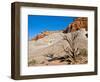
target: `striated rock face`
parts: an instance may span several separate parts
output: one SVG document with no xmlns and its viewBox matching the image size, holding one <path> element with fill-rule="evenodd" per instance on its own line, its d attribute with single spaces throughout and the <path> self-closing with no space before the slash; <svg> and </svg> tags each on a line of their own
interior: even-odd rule
<svg viewBox="0 0 100 82">
<path fill-rule="evenodd" d="M 31 39 L 33 40 L 31 41 L 40 39 L 50 34 L 47 30 L 46 32 L 44 32 L 38 35 L 34 38 Z"/>
<path fill-rule="evenodd" d="M 87 25 L 88 20 L 87 17 L 79 17 L 75 19 L 74 22 L 69 25 L 63 32 L 66 33 L 70 32 L 74 32 L 82 28 L 85 28 L 86 32 L 88 29 L 88 23 Z"/>
<path fill-rule="evenodd" d="M 44 31 L 46 32 L 41 32 L 43 33 L 39 34 L 35 37 L 30 40 L 32 41 L 36 41 L 40 39 L 45 37 L 46 36 L 50 35 L 54 33 L 58 33 L 63 31 Z"/>
</svg>

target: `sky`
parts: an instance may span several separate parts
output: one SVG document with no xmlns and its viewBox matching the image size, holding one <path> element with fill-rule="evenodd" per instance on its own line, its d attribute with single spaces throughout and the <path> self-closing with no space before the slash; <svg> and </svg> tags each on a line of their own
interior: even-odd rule
<svg viewBox="0 0 100 82">
<path fill-rule="evenodd" d="M 69 24 L 73 22 L 76 17 L 62 16 L 54 16 L 40 15 L 28 15 L 28 34 L 29 40 L 36 36 L 37 35 L 44 31 L 50 31 L 63 30 L 68 27 Z"/>
</svg>

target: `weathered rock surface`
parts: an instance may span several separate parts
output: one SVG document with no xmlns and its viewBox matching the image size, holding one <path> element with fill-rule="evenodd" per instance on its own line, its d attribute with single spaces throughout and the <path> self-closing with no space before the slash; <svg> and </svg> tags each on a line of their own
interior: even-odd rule
<svg viewBox="0 0 100 82">
<path fill-rule="evenodd" d="M 32 41 L 36 41 L 40 39 L 45 37 L 46 36 L 50 35 L 54 33 L 58 33 L 63 31 L 44 31 L 46 32 L 42 32 L 35 37 L 30 40 Z"/>
<path fill-rule="evenodd" d="M 79 17 L 75 19 L 74 22 L 73 22 L 70 24 L 69 25 L 63 32 L 66 33 L 70 32 L 74 32 L 82 28 L 84 28 L 87 32 L 88 28 L 88 21 L 87 17 Z"/>
<path fill-rule="evenodd" d="M 54 65 L 69 64 L 86 64 L 88 62 L 87 58 L 88 50 L 87 52 L 87 47 L 88 41 L 87 41 L 88 39 L 86 35 L 87 35 L 87 32 L 85 28 L 82 28 L 78 30 L 77 31 L 68 33 L 58 32 L 53 33 L 38 40 L 34 42 L 35 41 L 29 41 L 29 60 L 28 65 L 30 66 L 32 66 L 37 65 L 35 66 L 44 65 Z"/>
</svg>

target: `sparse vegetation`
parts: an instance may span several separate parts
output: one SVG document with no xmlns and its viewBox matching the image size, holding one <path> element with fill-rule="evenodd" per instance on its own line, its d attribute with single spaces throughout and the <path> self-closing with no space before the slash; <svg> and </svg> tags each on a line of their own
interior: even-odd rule
<svg viewBox="0 0 100 82">
<path fill-rule="evenodd" d="M 35 59 L 31 60 L 29 63 L 28 61 L 28 65 L 35 65 L 37 63 Z"/>
<path fill-rule="evenodd" d="M 66 34 L 62 34 L 62 36 L 60 32 L 58 35 L 61 35 L 62 39 L 61 40 L 57 42 L 52 45 L 49 45 L 48 47 L 41 49 L 40 48 L 40 53 L 37 54 L 40 56 L 33 56 L 36 58 L 32 60 L 28 63 L 30 65 L 28 66 L 41 65 L 54 65 L 58 64 L 56 65 L 64 64 L 68 65 L 73 64 L 86 64 L 88 62 L 87 58 L 87 54 L 88 56 L 86 45 L 87 47 L 86 40 L 83 39 L 84 37 L 81 39 L 86 42 L 81 43 L 80 41 L 81 41 L 80 32 L 72 32 L 74 33 L 70 33 L 70 35 Z M 39 45 L 34 45 L 36 46 L 40 46 L 40 44 L 38 43 Z M 82 44 L 82 47 L 80 47 L 80 44 Z M 53 34 L 52 38 L 54 36 Z M 41 47 L 43 45 L 42 43 Z M 78 40 L 78 44 L 77 42 Z"/>
<path fill-rule="evenodd" d="M 31 66 L 48 65 L 61 65 L 78 64 L 86 64 L 88 61 L 88 51 L 87 47 L 88 43 L 88 25 L 87 18 L 85 17 L 77 17 L 74 21 L 67 26 L 68 27 L 61 30 L 55 30 L 47 31 L 49 30 L 44 31 L 39 34 L 36 35 L 36 37 L 33 37 L 32 41 L 29 42 L 29 60 L 28 65 Z"/>
<path fill-rule="evenodd" d="M 80 49 L 80 55 L 85 56 L 87 56 L 88 53 L 86 49 Z"/>
</svg>

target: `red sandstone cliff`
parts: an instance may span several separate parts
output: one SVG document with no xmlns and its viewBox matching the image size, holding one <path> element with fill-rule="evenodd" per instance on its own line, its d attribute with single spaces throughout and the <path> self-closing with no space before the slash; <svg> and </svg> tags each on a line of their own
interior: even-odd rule
<svg viewBox="0 0 100 82">
<path fill-rule="evenodd" d="M 84 29 L 88 30 L 88 27 L 87 20 L 88 22 L 87 17 L 79 17 L 75 19 L 74 22 L 73 22 L 70 24 L 69 25 L 63 32 L 65 33 L 72 32 L 79 30 L 81 28 L 86 28 Z"/>
</svg>

